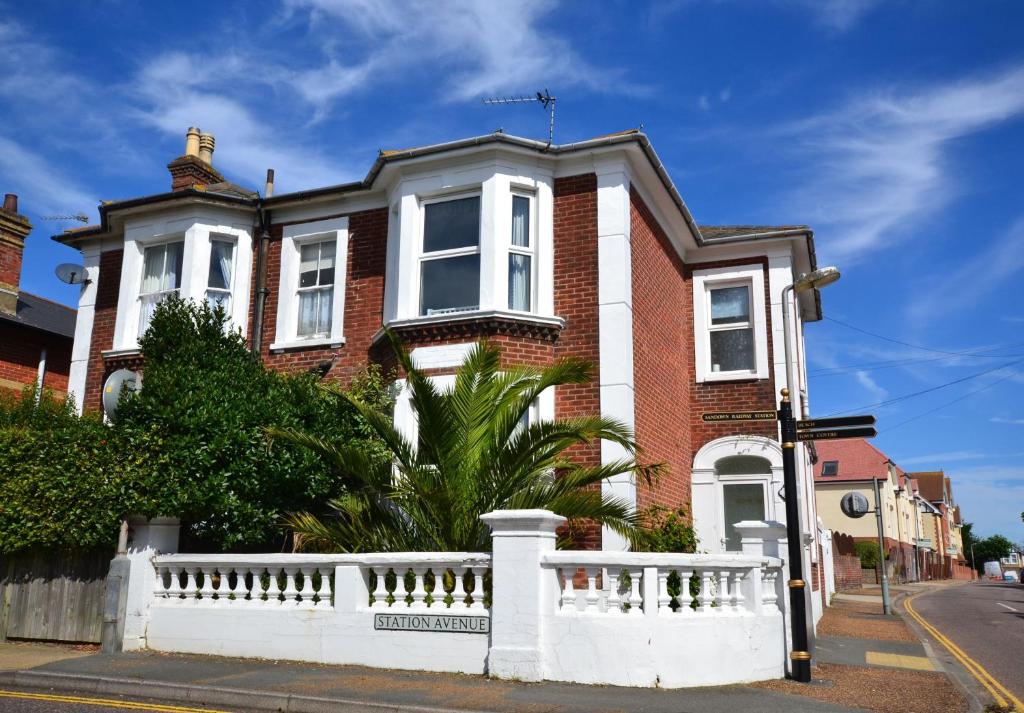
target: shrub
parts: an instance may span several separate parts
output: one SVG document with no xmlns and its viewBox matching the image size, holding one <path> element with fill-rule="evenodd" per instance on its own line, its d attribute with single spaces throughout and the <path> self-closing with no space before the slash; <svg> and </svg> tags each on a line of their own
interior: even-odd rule
<svg viewBox="0 0 1024 713">
<path fill-rule="evenodd" d="M 854 543 L 856 553 L 860 559 L 862 568 L 873 569 L 877 568 L 879 560 L 879 547 L 877 542 L 871 541 L 862 541 Z"/>
<path fill-rule="evenodd" d="M 130 507 L 136 489 L 127 474 L 123 457 L 127 451 L 117 442 L 117 436 L 96 416 L 77 417 L 72 403 L 55 399 L 49 391 L 37 396 L 35 389 L 29 386 L 20 399 L 11 395 L 0 398 L 0 552 L 11 554 L 34 548 L 72 550 L 108 546 L 113 549 L 120 522 Z"/>
<path fill-rule="evenodd" d="M 268 369 L 250 353 L 240 333 L 227 331 L 225 313 L 220 309 L 172 298 L 160 303 L 140 344 L 144 362 L 141 390 L 121 399 L 115 425 L 131 449 L 135 479 L 144 485 L 134 506 L 143 516 L 170 515 L 181 517 L 196 548 L 240 549 L 280 544 L 282 514 L 290 510 L 312 508 L 341 493 L 322 462 L 310 451 L 284 443 L 270 445 L 265 432 L 269 427 L 306 429 L 360 449 L 373 449 L 378 443 L 358 413 L 346 400 L 319 385 L 319 379 L 311 374 L 285 375 Z M 379 406 L 388 400 L 379 371 L 369 371 L 353 385 L 360 398 Z"/>
<path fill-rule="evenodd" d="M 642 512 L 640 520 L 643 524 L 638 537 L 633 546 L 633 551 L 693 553 L 697 551 L 698 539 L 690 518 L 685 508 L 670 509 L 659 505 L 653 505 Z"/>
</svg>

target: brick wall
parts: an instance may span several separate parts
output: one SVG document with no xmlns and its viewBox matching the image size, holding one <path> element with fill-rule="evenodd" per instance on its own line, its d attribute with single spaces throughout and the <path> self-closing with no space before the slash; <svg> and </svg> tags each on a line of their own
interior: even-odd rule
<svg viewBox="0 0 1024 713">
<path fill-rule="evenodd" d="M 103 382 L 111 367 L 105 364 L 102 355 L 102 351 L 112 349 L 119 291 L 123 250 L 114 250 L 100 254 L 100 272 L 97 284 L 96 303 L 83 404 L 86 409 L 101 410 L 101 391 Z"/>
<path fill-rule="evenodd" d="M 70 365 L 72 339 L 5 322 L 0 324 L 0 387 L 19 391 L 26 385 L 35 383 L 37 379 L 39 362 L 42 350 L 46 350 L 46 370 L 43 386 L 63 395 L 67 390 Z"/>
<path fill-rule="evenodd" d="M 633 340 L 636 434 L 643 462 L 665 464 L 665 470 L 654 488 L 639 484 L 637 496 L 639 510 L 655 503 L 669 507 L 689 506 L 692 459 L 690 420 L 693 351 L 691 314 L 685 307 L 691 300 L 686 268 L 663 231 L 638 193 L 631 188 L 631 236 L 633 319 Z"/>
<path fill-rule="evenodd" d="M 860 589 L 863 584 L 863 577 L 860 559 L 855 555 L 849 555 L 833 552 L 833 564 L 836 583 L 836 591 L 843 591 L 847 590 Z"/>
<path fill-rule="evenodd" d="M 349 214 L 349 240 L 346 273 L 343 330 L 345 344 L 337 348 L 322 347 L 306 349 L 297 349 L 271 354 L 269 348 L 275 339 L 278 304 L 283 224 L 273 225 L 267 257 L 267 287 L 269 291 L 264 308 L 264 320 L 262 332 L 262 357 L 267 366 L 287 372 L 305 371 L 327 361 L 333 362 L 326 378 L 346 383 L 368 364 L 372 338 L 382 325 L 384 284 L 387 242 L 387 209 L 382 208 Z M 255 273 L 254 269 L 252 291 L 254 298 L 250 307 L 250 321 L 255 298 Z"/>
<path fill-rule="evenodd" d="M 564 319 L 566 324 L 554 347 L 554 357 L 576 356 L 587 360 L 594 365 L 592 381 L 587 384 L 562 386 L 557 389 L 555 401 L 556 417 L 561 418 L 600 413 L 598 318 L 597 178 L 594 173 L 555 179 L 554 188 L 554 293 L 555 313 Z M 600 445 L 575 446 L 569 453 L 577 462 L 592 466 L 600 464 Z M 601 549 L 600 527 L 592 526 L 578 534 L 578 546 L 589 549 Z"/>
</svg>

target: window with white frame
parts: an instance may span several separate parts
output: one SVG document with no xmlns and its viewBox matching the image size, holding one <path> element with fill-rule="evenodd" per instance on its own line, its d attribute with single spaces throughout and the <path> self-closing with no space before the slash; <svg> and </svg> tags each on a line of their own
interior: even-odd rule
<svg viewBox="0 0 1024 713">
<path fill-rule="evenodd" d="M 170 294 L 177 294 L 181 287 L 184 241 L 178 241 L 155 245 L 145 248 L 143 263 L 143 276 L 139 294 L 140 307 L 138 335 L 141 337 L 147 329 L 157 305 Z"/>
<path fill-rule="evenodd" d="M 283 228 L 275 340 L 269 347 L 272 351 L 326 345 L 344 344 L 343 327 L 345 289 L 345 274 L 348 250 L 348 217 L 341 217 L 308 223 L 287 225 Z"/>
<path fill-rule="evenodd" d="M 231 297 L 234 261 L 235 242 L 231 240 L 218 239 L 214 238 L 211 242 L 210 256 L 206 296 L 207 301 L 214 307 L 222 307 L 227 314 L 231 314 Z"/>
<path fill-rule="evenodd" d="M 768 378 L 769 364 L 763 270 L 762 265 L 752 265 L 694 271 L 693 281 L 696 376 L 698 382 L 755 378 L 760 379 Z"/>
<path fill-rule="evenodd" d="M 441 199 L 425 203 L 423 213 L 423 238 L 420 259 L 420 315 L 434 315 L 476 310 L 480 306 L 480 195 L 449 199 Z"/>
<path fill-rule="evenodd" d="M 533 311 L 534 269 L 534 238 L 532 234 L 531 208 L 532 200 L 528 195 L 512 194 L 512 220 L 511 241 L 509 247 L 508 304 L 509 310 L 528 312 Z"/>
<path fill-rule="evenodd" d="M 722 286 L 709 286 L 707 299 L 710 363 L 712 372 L 749 372 L 755 370 L 755 356 L 749 284 L 731 284 Z"/>
<path fill-rule="evenodd" d="M 303 244 L 300 248 L 300 264 L 297 290 L 298 304 L 297 337 L 321 337 L 329 335 L 331 331 L 336 253 L 335 242 L 330 240 Z"/>
</svg>

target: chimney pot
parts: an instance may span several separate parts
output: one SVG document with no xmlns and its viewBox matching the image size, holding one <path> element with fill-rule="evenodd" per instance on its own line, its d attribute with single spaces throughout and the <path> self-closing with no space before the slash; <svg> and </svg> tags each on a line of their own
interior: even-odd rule
<svg viewBox="0 0 1024 713">
<path fill-rule="evenodd" d="M 18 209 L 18 195 L 9 193 L 4 195 L 3 207 L 3 211 L 17 214 Z"/>
<path fill-rule="evenodd" d="M 201 133 L 199 127 L 190 127 L 187 131 L 186 136 L 185 155 L 198 157 L 200 149 L 200 139 Z"/>
<path fill-rule="evenodd" d="M 215 144 L 215 139 L 213 133 L 200 133 L 199 140 L 199 148 L 198 155 L 199 159 L 212 166 L 212 161 Z"/>
</svg>

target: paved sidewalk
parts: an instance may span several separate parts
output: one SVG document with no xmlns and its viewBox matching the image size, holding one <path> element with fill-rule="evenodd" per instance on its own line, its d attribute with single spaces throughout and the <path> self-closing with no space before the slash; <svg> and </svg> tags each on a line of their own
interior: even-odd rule
<svg viewBox="0 0 1024 713">
<path fill-rule="evenodd" d="M 483 677 L 380 670 L 360 668 L 193 656 L 139 653 L 68 658 L 23 671 L 0 673 L 0 685 L 46 688 L 106 695 L 145 696 L 170 701 L 216 707 L 232 711 L 277 710 L 309 713 L 363 711 L 405 713 L 455 712 L 572 713 L 729 713 L 740 710 L 768 713 L 848 713 L 864 709 L 845 707 L 752 687 L 740 686 L 679 690 L 641 689 L 550 683 L 530 684 L 489 680 Z"/>
</svg>

